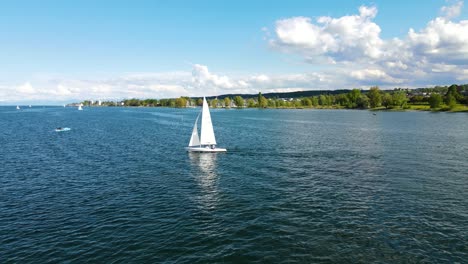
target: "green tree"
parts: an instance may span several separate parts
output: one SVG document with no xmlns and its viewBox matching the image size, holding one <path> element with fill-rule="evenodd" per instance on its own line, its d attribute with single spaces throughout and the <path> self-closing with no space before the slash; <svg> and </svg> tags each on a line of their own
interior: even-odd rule
<svg viewBox="0 0 468 264">
<path fill-rule="evenodd" d="M 159 101 L 159 105 L 165 107 L 163 106 L 168 106 L 168 99 L 160 99 Z"/>
<path fill-rule="evenodd" d="M 236 96 L 234 99 L 234 101 L 235 105 L 239 108 L 243 108 L 244 106 L 244 99 L 240 96 Z"/>
<path fill-rule="evenodd" d="M 261 108 L 266 108 L 268 104 L 268 103 L 267 99 L 263 96 L 262 96 L 261 92 L 259 92 L 257 101 L 258 103 L 258 107 Z"/>
<path fill-rule="evenodd" d="M 460 86 L 454 84 L 449 87 L 448 88 L 446 95 L 445 93 L 446 98 L 450 96 L 450 95 L 454 98 L 450 100 L 456 99 L 454 100 L 456 100 L 455 105 L 456 103 L 456 102 L 462 100 L 463 98 L 459 90 L 461 90 L 462 87 L 458 87 Z M 448 106 L 448 103 L 447 104 Z"/>
<path fill-rule="evenodd" d="M 276 108 L 276 100 L 274 99 L 270 99 L 266 101 L 268 101 L 268 107 L 271 108 Z"/>
<path fill-rule="evenodd" d="M 419 104 L 424 102 L 425 100 L 423 96 L 421 95 L 414 95 L 416 96 L 412 96 L 410 99 L 410 102 L 414 104 Z"/>
<path fill-rule="evenodd" d="M 198 106 L 202 106 L 203 104 L 203 100 L 204 99 L 201 98 L 197 99 L 196 104 Z"/>
<path fill-rule="evenodd" d="M 328 105 L 328 98 L 324 95 L 323 94 L 319 96 L 319 105 L 324 106 Z"/>
<path fill-rule="evenodd" d="M 145 99 L 143 102 L 144 105 L 146 106 L 150 106 L 152 107 L 157 106 L 158 102 L 156 99 Z"/>
<path fill-rule="evenodd" d="M 255 101 L 251 98 L 247 100 L 247 107 L 251 108 L 256 106 Z"/>
<path fill-rule="evenodd" d="M 371 108 L 375 108 L 381 106 L 382 102 L 382 96 L 380 90 L 378 86 L 373 86 L 375 87 L 371 87 L 367 95 L 369 99 L 369 103 Z"/>
<path fill-rule="evenodd" d="M 312 104 L 315 108 L 316 107 L 319 105 L 319 98 L 317 96 L 313 96 L 315 97 L 312 97 Z"/>
<path fill-rule="evenodd" d="M 285 107 L 283 99 L 279 99 L 277 100 L 276 101 L 276 107 L 280 108 L 284 108 Z"/>
<path fill-rule="evenodd" d="M 130 99 L 124 100 L 125 106 L 140 106 L 140 100 L 135 98 Z"/>
<path fill-rule="evenodd" d="M 392 98 L 391 94 L 387 93 L 384 93 L 382 97 L 382 105 L 387 109 L 392 107 L 393 101 L 392 103 Z"/>
<path fill-rule="evenodd" d="M 405 91 L 401 90 L 399 91 L 395 91 L 392 95 L 392 105 L 397 106 L 403 108 L 406 106 L 408 100 L 406 95 Z"/>
<path fill-rule="evenodd" d="M 224 105 L 226 108 L 230 108 L 231 104 L 231 99 L 229 97 L 225 97 L 224 100 Z"/>
<path fill-rule="evenodd" d="M 357 106 L 358 99 L 361 97 L 361 91 L 358 89 L 353 89 L 352 91 L 347 94 L 348 99 L 348 103 L 347 108 L 356 108 Z"/>
<path fill-rule="evenodd" d="M 304 98 L 300 101 L 302 101 L 302 105 L 305 107 L 309 108 L 312 107 L 312 101 L 308 98 Z"/>
<path fill-rule="evenodd" d="M 190 99 L 187 101 L 189 101 L 189 105 L 192 106 L 196 106 L 197 104 L 195 99 L 188 98 Z"/>
<path fill-rule="evenodd" d="M 447 106 L 451 109 L 452 109 L 456 106 L 457 102 L 457 101 L 454 95 L 450 94 L 448 94 L 445 98 L 445 102 Z"/>
<path fill-rule="evenodd" d="M 359 98 L 357 99 L 356 104 L 357 107 L 360 108 L 366 109 L 369 108 L 369 99 L 365 94 L 361 94 Z"/>
<path fill-rule="evenodd" d="M 430 109 L 431 108 L 437 108 L 441 105 L 443 100 L 441 95 L 437 93 L 432 93 L 429 98 Z"/>
<path fill-rule="evenodd" d="M 334 105 L 336 101 L 335 96 L 331 95 L 328 95 L 327 98 L 328 98 L 328 102 L 327 102 L 329 106 L 330 106 Z"/>
<path fill-rule="evenodd" d="M 175 107 L 180 108 L 185 108 L 187 103 L 187 100 L 185 98 L 181 97 L 176 99 L 175 100 Z"/>
<path fill-rule="evenodd" d="M 345 94 L 339 94 L 335 96 L 335 99 L 336 103 L 340 105 L 341 106 L 347 106 L 349 103 L 349 99 L 347 95 Z"/>
<path fill-rule="evenodd" d="M 294 107 L 297 108 L 302 108 L 303 104 L 302 106 L 302 101 L 300 100 L 295 100 L 294 103 Z"/>
<path fill-rule="evenodd" d="M 212 108 L 217 108 L 218 104 L 218 99 L 214 98 L 216 99 L 211 100 L 211 102 L 210 103 Z"/>
<path fill-rule="evenodd" d="M 175 107 L 176 106 L 175 101 L 174 99 L 170 99 L 169 102 L 169 106 L 171 107 Z"/>
</svg>

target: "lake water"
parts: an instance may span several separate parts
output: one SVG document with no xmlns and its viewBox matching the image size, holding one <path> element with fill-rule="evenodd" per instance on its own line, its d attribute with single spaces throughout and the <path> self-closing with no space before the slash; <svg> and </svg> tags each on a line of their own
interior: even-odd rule
<svg viewBox="0 0 468 264">
<path fill-rule="evenodd" d="M 467 113 L 379 112 L 336 110 L 262 110 L 252 109 L 234 110 L 212 109 L 212 118 L 219 147 L 226 147 L 229 152 L 216 154 L 190 154 L 185 151 L 199 109 L 135 108 L 86 108 L 82 111 L 60 107 L 33 107 L 17 111 L 12 107 L 0 107 L 0 263 L 86 262 L 91 263 L 244 263 L 309 263 L 313 262 L 378 263 L 403 262 L 462 263 L 468 260 L 468 117 Z M 54 127 L 70 127 L 71 131 L 56 133 Z"/>
</svg>

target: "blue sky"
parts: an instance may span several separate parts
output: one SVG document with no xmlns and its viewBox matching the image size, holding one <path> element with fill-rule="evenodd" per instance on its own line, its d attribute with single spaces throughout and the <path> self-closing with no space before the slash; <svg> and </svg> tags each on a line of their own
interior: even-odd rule
<svg viewBox="0 0 468 264">
<path fill-rule="evenodd" d="M 214 95 L 222 93 L 284 91 L 319 89 L 367 88 L 374 84 L 384 88 L 401 87 L 415 87 L 468 82 L 468 26 L 468 20 L 463 1 L 331 1 L 8 1 L 0 4 L 0 103 L 24 101 L 33 102 L 55 101 L 59 102 L 86 99 L 107 99 Z"/>
</svg>

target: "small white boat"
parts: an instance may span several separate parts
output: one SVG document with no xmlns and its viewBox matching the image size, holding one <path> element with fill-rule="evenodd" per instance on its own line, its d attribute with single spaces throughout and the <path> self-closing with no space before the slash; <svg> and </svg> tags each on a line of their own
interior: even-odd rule
<svg viewBox="0 0 468 264">
<path fill-rule="evenodd" d="M 69 131 L 72 129 L 67 127 L 61 128 L 63 127 L 59 127 L 55 129 L 56 132 L 60 132 Z"/>
<path fill-rule="evenodd" d="M 22 109 L 17 105 L 16 108 L 18 110 Z"/>
<path fill-rule="evenodd" d="M 29 105 L 29 109 L 30 108 L 33 106 Z"/>
<path fill-rule="evenodd" d="M 207 99 L 203 98 L 203 103 L 201 115 L 201 132 L 199 138 L 198 131 L 198 125 L 197 125 L 200 114 L 198 116 L 195 122 L 189 144 L 189 146 L 185 149 L 190 152 L 226 152 L 227 150 L 223 148 L 216 148 L 216 142 L 212 123 L 208 105 L 206 100 Z"/>
<path fill-rule="evenodd" d="M 81 103 L 78 108 L 78 110 L 83 110 L 82 105 Z"/>
</svg>

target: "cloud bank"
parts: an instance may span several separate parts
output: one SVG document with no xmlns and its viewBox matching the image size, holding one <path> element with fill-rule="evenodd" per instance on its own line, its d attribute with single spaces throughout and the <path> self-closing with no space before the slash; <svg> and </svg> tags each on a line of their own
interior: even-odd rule
<svg viewBox="0 0 468 264">
<path fill-rule="evenodd" d="M 206 65 L 196 64 L 192 66 L 192 72 L 141 73 L 126 74 L 112 79 L 89 80 L 62 78 L 41 79 L 34 84 L 27 82 L 15 85 L 5 86 L 0 85 L 0 97 L 5 101 L 38 100 L 42 101 L 55 99 L 56 101 L 93 99 L 110 100 L 129 98 L 172 98 L 182 96 L 210 96 L 231 93 L 256 93 L 260 91 L 296 91 L 314 88 L 328 89 L 332 83 L 332 77 L 325 74 L 312 73 L 304 74 L 275 75 L 257 74 L 233 77 L 212 73 Z"/>
</svg>

